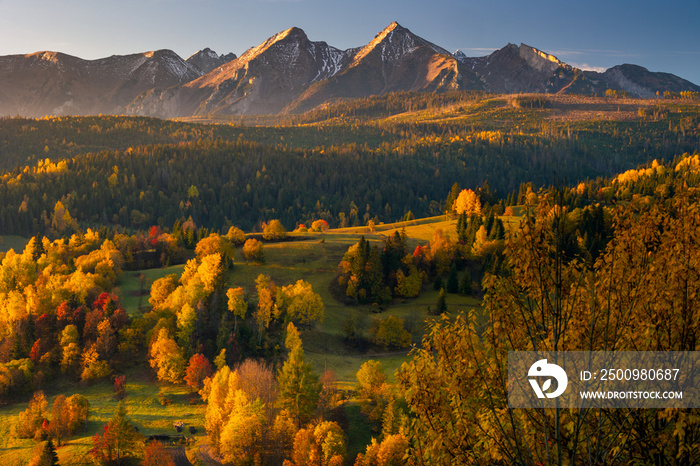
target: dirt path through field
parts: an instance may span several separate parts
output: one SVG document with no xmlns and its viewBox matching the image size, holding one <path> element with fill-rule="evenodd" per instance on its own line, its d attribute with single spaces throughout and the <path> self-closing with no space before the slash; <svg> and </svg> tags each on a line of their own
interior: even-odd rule
<svg viewBox="0 0 700 466">
<path fill-rule="evenodd" d="M 193 466 L 187 457 L 186 452 L 184 447 L 177 447 L 175 448 L 170 448 L 169 451 L 174 462 L 176 466 Z"/>
<path fill-rule="evenodd" d="M 217 459 L 215 454 L 209 444 L 203 444 L 198 447 L 195 451 L 196 461 L 199 466 L 223 466 L 223 464 Z"/>
</svg>

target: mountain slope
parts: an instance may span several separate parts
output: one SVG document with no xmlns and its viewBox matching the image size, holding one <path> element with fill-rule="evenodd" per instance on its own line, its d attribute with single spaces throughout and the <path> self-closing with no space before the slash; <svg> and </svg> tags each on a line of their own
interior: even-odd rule
<svg viewBox="0 0 700 466">
<path fill-rule="evenodd" d="M 190 64 L 200 71 L 202 75 L 208 73 L 218 67 L 236 58 L 235 54 L 231 53 L 224 55 L 219 55 L 209 48 L 206 48 L 197 52 L 186 59 L 186 62 Z"/>
<path fill-rule="evenodd" d="M 448 51 L 414 34 L 407 29 L 394 22 L 382 31 L 366 46 L 356 51 L 347 67 L 331 78 L 313 85 L 292 105 L 286 110 L 295 112 L 307 110 L 328 101 L 340 98 L 356 98 L 398 91 L 417 91 L 436 92 L 466 88 L 481 88 L 471 71 L 460 67 L 460 62 Z"/>
<path fill-rule="evenodd" d="M 41 52 L 25 55 L 0 56 L 0 114 L 31 116 L 112 113 L 118 113 L 139 94 L 155 87 L 167 87 L 183 84 L 202 75 L 201 71 L 168 49 L 122 56 L 115 56 L 94 60 L 86 60 L 56 52 Z"/>
<path fill-rule="evenodd" d="M 625 91 L 632 95 L 646 98 L 655 96 L 657 93 L 662 94 L 666 91 L 677 93 L 684 91 L 700 92 L 700 87 L 686 80 L 672 74 L 660 72 L 651 72 L 645 68 L 640 66 L 628 64 L 624 64 L 610 68 L 603 73 L 589 72 L 585 73 L 591 80 L 600 80 L 605 87 Z"/>
<path fill-rule="evenodd" d="M 273 36 L 258 46 L 250 49 L 241 56 L 200 78 L 179 87 L 151 92 L 136 99 L 127 109 L 128 113 L 166 117 L 172 117 L 218 113 L 231 114 L 277 113 L 313 83 L 333 76 L 347 64 L 350 57 L 348 53 L 330 46 L 324 42 L 312 42 L 300 28 L 291 28 Z"/>
<path fill-rule="evenodd" d="M 584 73 L 580 70 L 562 62 L 556 57 L 524 44 L 517 46 L 511 43 L 486 57 L 472 58 L 467 57 L 461 52 L 456 52 L 455 56 L 459 58 L 461 63 L 473 70 L 486 90 L 499 93 L 556 93 L 560 92 L 589 94 L 597 92 L 594 83 L 588 82 Z"/>
<path fill-rule="evenodd" d="M 402 91 L 441 92 L 456 90 L 483 90 L 498 93 L 545 93 L 603 95 L 607 89 L 623 90 L 635 97 L 648 97 L 662 92 L 700 91 L 699 86 L 667 73 L 656 73 L 634 65 L 620 65 L 601 73 L 581 70 L 531 46 L 509 44 L 487 56 L 472 58 L 459 51 L 453 54 L 394 22 L 363 47 L 340 50 L 323 42 L 310 41 L 302 29 L 294 27 L 276 34 L 237 58 L 234 54 L 219 55 L 209 49 L 203 49 L 184 60 L 172 51 L 166 50 L 92 60 L 86 60 L 55 52 L 0 57 L 0 115 L 42 116 L 48 114 L 115 114 L 124 113 L 165 118 L 216 115 L 300 113 L 332 102 Z"/>
</svg>

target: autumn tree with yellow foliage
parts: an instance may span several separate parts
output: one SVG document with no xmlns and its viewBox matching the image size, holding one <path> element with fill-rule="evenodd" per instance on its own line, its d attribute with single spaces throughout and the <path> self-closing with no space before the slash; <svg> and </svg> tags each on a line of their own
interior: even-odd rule
<svg viewBox="0 0 700 466">
<path fill-rule="evenodd" d="M 322 322 L 324 317 L 325 307 L 323 302 L 321 296 L 313 291 L 311 284 L 303 280 L 298 280 L 295 284 L 282 287 L 278 289 L 276 305 L 278 315 L 284 315 L 287 320 L 303 325 L 309 326 L 317 322 Z"/>
<path fill-rule="evenodd" d="M 459 215 L 463 213 L 468 216 L 474 214 L 481 215 L 481 202 L 478 195 L 472 189 L 466 189 L 461 191 L 454 202 L 452 209 L 452 213 Z"/>
<path fill-rule="evenodd" d="M 477 324 L 477 315 L 473 312 L 452 318 L 446 316 L 432 323 L 420 350 L 416 351 L 411 362 L 403 365 L 396 378 L 414 416 L 408 428 L 409 454 L 420 464 L 694 464 L 700 461 L 700 421 L 685 409 L 650 410 L 512 409 L 507 406 L 507 351 L 614 351 L 696 351 L 700 343 L 698 327 L 693 323 L 700 312 L 697 296 L 700 291 L 700 213 L 698 188 L 679 188 L 674 197 L 665 203 L 634 203 L 613 209 L 614 235 L 601 256 L 592 264 L 577 258 L 566 258 L 563 253 L 564 209 L 556 208 L 560 197 L 551 193 L 540 194 L 535 208 L 525 216 L 517 232 L 508 238 L 505 253 L 508 274 L 486 276 L 484 305 L 490 321 L 482 331 Z"/>
<path fill-rule="evenodd" d="M 149 361 L 151 366 L 156 372 L 159 380 L 166 381 L 173 383 L 181 383 L 185 372 L 186 362 L 182 354 L 182 350 L 170 336 L 166 328 L 161 328 L 149 351 L 151 358 Z"/>
</svg>

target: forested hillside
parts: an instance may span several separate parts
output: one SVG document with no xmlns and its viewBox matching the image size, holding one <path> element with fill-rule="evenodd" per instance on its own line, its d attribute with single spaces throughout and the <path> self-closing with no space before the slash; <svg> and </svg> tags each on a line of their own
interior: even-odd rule
<svg viewBox="0 0 700 466">
<path fill-rule="evenodd" d="M 297 117 L 268 121 L 257 118 L 208 124 L 125 117 L 0 120 L 0 141 L 6 169 L 0 175 L 0 426 L 0 460 L 5 464 L 136 464 L 263 464 L 288 466 L 514 464 L 697 464 L 700 460 L 700 422 L 690 409 L 513 409 L 508 406 L 508 351 L 547 350 L 697 351 L 700 280 L 700 109 L 696 101 L 569 98 L 454 93 L 441 95 L 403 94 L 346 102 Z"/>
<path fill-rule="evenodd" d="M 307 121 L 326 120 L 302 125 L 287 119 L 282 126 L 198 125 L 140 118 L 99 117 L 38 120 L 6 119 L 0 122 L 4 166 L 10 167 L 1 178 L 0 234 L 63 234 L 54 225 L 56 208 L 65 208 L 80 227 L 145 229 L 154 223 L 168 228 L 191 217 L 195 224 L 222 231 L 234 224 L 251 231 L 264 221 L 278 217 L 288 229 L 320 218 L 336 226 L 397 221 L 409 212 L 418 217 L 440 214 L 442 197 L 455 181 L 466 187 L 489 186 L 489 193 L 504 199 L 524 182 L 536 187 L 560 181 L 574 183 L 627 170 L 654 159 L 671 161 L 676 155 L 696 151 L 700 145 L 700 110 L 690 102 L 654 102 L 594 99 L 576 103 L 548 98 L 509 98 L 469 93 L 455 93 L 443 96 L 412 94 L 366 99 L 306 115 Z M 590 120 L 600 114 L 605 120 Z"/>
</svg>

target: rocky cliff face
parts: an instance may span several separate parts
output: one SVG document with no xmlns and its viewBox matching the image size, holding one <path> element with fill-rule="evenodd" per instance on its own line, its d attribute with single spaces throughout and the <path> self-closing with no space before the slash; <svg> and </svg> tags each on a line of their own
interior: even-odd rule
<svg viewBox="0 0 700 466">
<path fill-rule="evenodd" d="M 292 104 L 285 110 L 295 112 L 307 110 L 323 103 L 341 98 L 356 98 L 398 91 L 413 91 L 436 92 L 466 88 L 480 88 L 474 74 L 469 70 L 460 66 L 460 62 L 450 52 L 417 36 L 397 23 L 393 23 L 382 31 L 366 46 L 360 49 L 347 51 L 351 59 L 341 70 L 330 78 L 313 84 Z"/>
<path fill-rule="evenodd" d="M 150 92 L 136 99 L 127 109 L 128 113 L 169 117 L 216 113 L 231 114 L 278 113 L 313 83 L 333 76 L 349 62 L 348 54 L 322 42 L 311 42 L 300 28 L 291 28 L 270 38 L 258 46 L 250 49 L 238 58 L 191 82 L 176 88 Z"/>
<path fill-rule="evenodd" d="M 209 48 L 206 48 L 197 52 L 186 59 L 186 62 L 193 66 L 200 71 L 200 74 L 203 75 L 236 58 L 235 54 L 231 53 L 224 55 L 220 55 Z"/>
<path fill-rule="evenodd" d="M 470 58 L 461 53 L 459 57 L 461 63 L 474 71 L 479 81 L 486 90 L 499 93 L 533 93 L 582 92 L 588 94 L 595 92 L 595 87 L 592 83 L 586 82 L 586 77 L 581 71 L 559 60 L 554 56 L 541 51 L 525 44 L 518 46 L 514 44 L 509 44 L 503 48 L 498 50 L 487 56 L 476 58 Z"/>
</svg>

